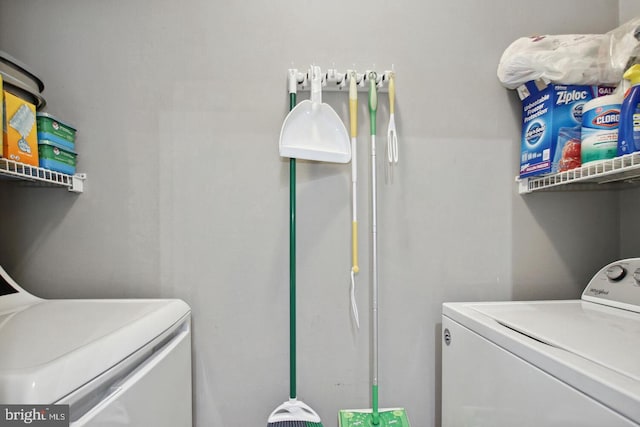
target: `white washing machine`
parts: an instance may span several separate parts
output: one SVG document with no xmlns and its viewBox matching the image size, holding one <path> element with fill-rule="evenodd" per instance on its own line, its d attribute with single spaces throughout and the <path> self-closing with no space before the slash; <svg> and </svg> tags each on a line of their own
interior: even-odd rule
<svg viewBox="0 0 640 427">
<path fill-rule="evenodd" d="M 477 426 L 495 427 L 562 426 L 597 427 L 640 426 L 640 257 L 618 261 L 602 268 L 590 281 L 579 300 L 563 301 L 459 303 L 443 303 L 442 328 L 443 333 L 442 356 L 442 427 Z"/>
<path fill-rule="evenodd" d="M 70 425 L 74 427 L 122 426 L 145 427 L 192 427 L 191 351 L 190 307 L 181 300 L 160 299 L 86 300 L 45 300 L 34 296 L 20 288 L 0 266 L 0 404 L 38 405 L 69 404 Z"/>
</svg>

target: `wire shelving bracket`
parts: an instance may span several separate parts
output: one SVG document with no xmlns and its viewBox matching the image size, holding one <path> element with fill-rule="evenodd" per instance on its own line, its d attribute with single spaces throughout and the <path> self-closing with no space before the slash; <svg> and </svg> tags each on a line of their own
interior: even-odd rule
<svg viewBox="0 0 640 427">
<path fill-rule="evenodd" d="M 620 187 L 623 183 L 640 184 L 640 151 L 611 159 L 600 161 L 596 163 L 588 164 L 575 169 L 549 175 L 522 178 L 516 177 L 520 194 L 526 194 L 538 191 L 552 191 L 581 189 L 586 190 L 602 190 Z"/>
<path fill-rule="evenodd" d="M 70 192 L 82 193 L 84 190 L 84 183 L 87 174 L 81 173 L 70 175 L 42 168 L 29 165 L 4 158 L 0 158 L 0 176 L 12 178 L 30 182 L 36 184 L 55 187 L 66 187 Z"/>
</svg>

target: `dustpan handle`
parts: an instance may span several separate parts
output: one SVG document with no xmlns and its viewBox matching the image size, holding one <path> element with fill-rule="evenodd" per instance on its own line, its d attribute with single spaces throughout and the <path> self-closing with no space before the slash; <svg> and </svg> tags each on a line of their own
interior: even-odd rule
<svg viewBox="0 0 640 427">
<path fill-rule="evenodd" d="M 320 66 L 311 66 L 311 98 L 310 98 L 313 103 L 322 103 L 322 74 Z"/>
</svg>

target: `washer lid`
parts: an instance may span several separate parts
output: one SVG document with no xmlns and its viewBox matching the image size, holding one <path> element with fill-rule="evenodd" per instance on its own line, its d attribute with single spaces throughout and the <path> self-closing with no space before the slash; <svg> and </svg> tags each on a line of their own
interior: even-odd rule
<svg viewBox="0 0 640 427">
<path fill-rule="evenodd" d="M 501 325 L 541 342 L 581 357 L 636 381 L 640 381 L 640 364 L 638 360 L 640 353 L 640 314 L 625 310 L 582 301 L 557 301 L 551 302 L 505 303 L 474 305 L 473 309 L 493 319 Z"/>
<path fill-rule="evenodd" d="M 14 404 L 48 404 L 56 401 L 120 362 L 178 322 L 190 312 L 189 306 L 181 300 L 41 300 L 29 305 L 18 307 L 11 311 L 0 312 L 0 402 Z"/>
<path fill-rule="evenodd" d="M 456 322 L 495 345 L 562 382 L 572 387 L 636 423 L 640 423 L 640 371 L 636 361 L 640 347 L 640 314 L 622 309 L 585 301 L 567 301 L 511 302 L 461 303 L 443 303 L 443 318 Z M 455 345 L 456 337 L 450 335 L 450 345 Z M 474 354 L 469 354 L 469 362 L 473 363 Z M 512 375 L 519 375 L 515 370 Z"/>
</svg>

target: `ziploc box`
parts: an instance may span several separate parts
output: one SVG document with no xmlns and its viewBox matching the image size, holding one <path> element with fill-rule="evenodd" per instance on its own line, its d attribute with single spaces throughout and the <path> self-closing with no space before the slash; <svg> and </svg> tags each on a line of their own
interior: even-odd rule
<svg viewBox="0 0 640 427">
<path fill-rule="evenodd" d="M 520 178 L 531 176 L 557 172 L 557 164 L 553 162 L 560 129 L 565 128 L 576 128 L 579 133 L 582 121 L 582 112 L 584 104 L 595 97 L 610 93 L 614 89 L 595 86 L 566 85 L 550 84 L 547 80 L 539 79 L 534 81 L 530 81 L 516 89 L 523 106 L 522 123 L 520 169 Z"/>
<path fill-rule="evenodd" d="M 6 91 L 3 92 L 4 102 L 3 127 L 3 134 L 2 157 L 18 162 L 38 167 L 39 162 L 38 157 L 38 150 L 36 128 L 36 111 L 34 105 Z"/>
</svg>

